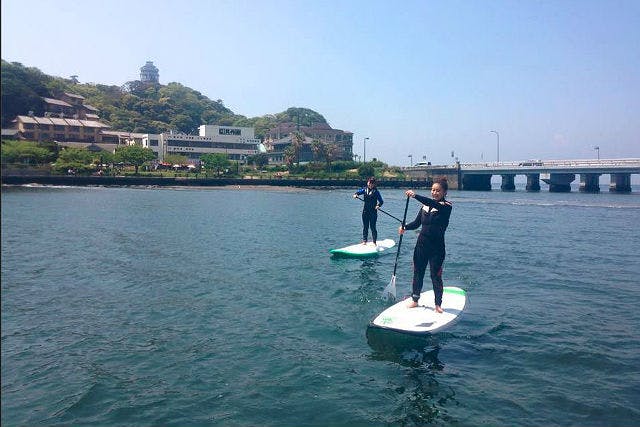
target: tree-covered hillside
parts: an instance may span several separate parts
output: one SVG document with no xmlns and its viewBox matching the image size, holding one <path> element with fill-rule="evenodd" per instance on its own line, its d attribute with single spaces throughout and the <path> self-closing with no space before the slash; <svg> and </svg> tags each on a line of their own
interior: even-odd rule
<svg viewBox="0 0 640 427">
<path fill-rule="evenodd" d="M 19 63 L 1 60 L 1 111 L 2 127 L 9 127 L 16 115 L 25 115 L 32 110 L 36 116 L 43 114 L 45 105 L 41 97 L 58 98 L 61 93 L 66 92 L 80 95 L 85 98 L 85 103 L 96 107 L 99 111 L 100 120 L 110 125 L 114 130 L 143 133 L 158 133 L 172 130 L 196 135 L 198 127 L 203 124 L 220 125 L 247 126 L 256 128 L 256 137 L 262 137 L 267 130 L 280 123 L 298 123 L 303 126 L 309 126 L 313 123 L 327 123 L 321 114 L 309 109 L 292 107 L 280 113 L 251 118 L 236 114 L 224 106 L 221 100 L 213 101 L 199 92 L 175 82 L 166 85 L 144 83 L 140 81 L 127 82 L 122 86 L 80 83 L 73 76 L 68 79 L 46 75 L 37 68 L 25 66 Z"/>
</svg>

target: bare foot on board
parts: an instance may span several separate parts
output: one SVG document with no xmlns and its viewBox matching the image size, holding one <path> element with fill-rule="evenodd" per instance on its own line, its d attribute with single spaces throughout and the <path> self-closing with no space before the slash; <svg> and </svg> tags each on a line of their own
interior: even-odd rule
<svg viewBox="0 0 640 427">
<path fill-rule="evenodd" d="M 435 307 L 435 311 L 438 313 L 443 313 L 443 308 L 442 310 L 441 306 L 436 305 Z"/>
<path fill-rule="evenodd" d="M 407 308 L 414 308 L 418 306 L 418 303 L 412 299 L 410 299 L 408 305 L 407 303 Z"/>
</svg>

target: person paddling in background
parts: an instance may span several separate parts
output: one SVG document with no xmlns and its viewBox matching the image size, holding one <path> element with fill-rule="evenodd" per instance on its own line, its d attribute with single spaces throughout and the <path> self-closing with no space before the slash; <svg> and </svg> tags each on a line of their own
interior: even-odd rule
<svg viewBox="0 0 640 427">
<path fill-rule="evenodd" d="M 368 240 L 368 232 L 370 226 L 371 232 L 373 244 L 376 245 L 377 241 L 377 230 L 376 226 L 377 220 L 377 210 L 384 204 L 383 199 L 379 191 L 376 186 L 376 179 L 373 177 L 369 177 L 366 187 L 363 187 L 356 191 L 353 197 L 357 199 L 359 195 L 362 195 L 364 200 L 364 205 L 362 213 L 363 231 L 363 244 L 366 244 Z"/>
<path fill-rule="evenodd" d="M 441 306 L 443 293 L 442 268 L 445 257 L 445 232 L 448 225 L 452 207 L 451 203 L 445 200 L 448 189 L 448 184 L 446 178 L 438 178 L 433 184 L 431 190 L 431 198 L 419 195 L 410 189 L 405 192 L 407 197 L 413 197 L 423 204 L 414 221 L 399 228 L 399 233 L 403 234 L 405 230 L 413 230 L 422 225 L 414 250 L 413 261 L 413 277 L 411 301 L 407 304 L 409 308 L 417 307 L 422 287 L 427 264 L 430 266 L 430 275 L 435 296 L 435 312 L 443 313 Z"/>
</svg>

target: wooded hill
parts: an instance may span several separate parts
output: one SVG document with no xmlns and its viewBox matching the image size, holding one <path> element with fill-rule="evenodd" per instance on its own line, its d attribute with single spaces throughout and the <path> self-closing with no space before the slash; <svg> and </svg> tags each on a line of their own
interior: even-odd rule
<svg viewBox="0 0 640 427">
<path fill-rule="evenodd" d="M 223 105 L 223 101 L 219 99 L 214 101 L 195 90 L 174 81 L 166 85 L 131 81 L 120 86 L 78 82 L 74 75 L 67 79 L 48 75 L 33 67 L 27 67 L 19 63 L 1 60 L 1 119 L 3 128 L 11 127 L 11 121 L 18 115 L 27 115 L 31 110 L 37 116 L 43 116 L 45 105 L 42 98 L 58 98 L 60 94 L 67 92 L 83 96 L 86 103 L 98 109 L 101 121 L 111 126 L 113 130 L 141 133 L 158 133 L 172 131 L 197 134 L 199 126 L 203 124 L 254 127 L 257 138 L 262 138 L 267 130 L 281 123 L 295 123 L 304 127 L 327 122 L 322 115 L 310 109 L 292 107 L 283 112 L 250 118 L 235 113 Z"/>
</svg>

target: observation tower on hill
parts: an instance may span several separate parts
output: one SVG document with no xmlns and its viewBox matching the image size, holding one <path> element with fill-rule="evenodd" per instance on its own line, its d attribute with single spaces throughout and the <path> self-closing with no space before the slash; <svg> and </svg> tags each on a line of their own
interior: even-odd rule
<svg viewBox="0 0 640 427">
<path fill-rule="evenodd" d="M 159 83 L 159 69 L 155 66 L 154 66 L 152 61 L 147 61 L 145 65 L 140 68 L 140 81 L 147 83 Z"/>
</svg>

